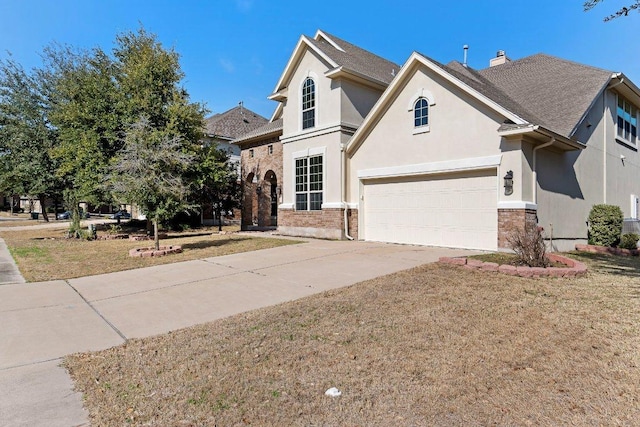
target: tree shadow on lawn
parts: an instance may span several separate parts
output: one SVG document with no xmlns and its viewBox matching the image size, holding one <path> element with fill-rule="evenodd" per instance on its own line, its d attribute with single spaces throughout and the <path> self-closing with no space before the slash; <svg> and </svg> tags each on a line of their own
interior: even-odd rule
<svg viewBox="0 0 640 427">
<path fill-rule="evenodd" d="M 232 243 L 239 243 L 250 239 L 246 237 L 242 237 L 240 238 L 229 239 L 211 240 L 205 240 L 196 242 L 188 243 L 181 244 L 183 250 L 188 249 L 204 249 L 212 247 L 217 247 Z"/>
<path fill-rule="evenodd" d="M 596 272 L 620 277 L 621 278 L 640 279 L 640 258 L 636 256 L 620 256 L 582 252 L 570 252 L 569 255 L 573 258 L 586 263 L 589 269 Z M 631 297 L 640 298 L 640 280 L 637 284 L 632 286 L 634 290 Z"/>
</svg>

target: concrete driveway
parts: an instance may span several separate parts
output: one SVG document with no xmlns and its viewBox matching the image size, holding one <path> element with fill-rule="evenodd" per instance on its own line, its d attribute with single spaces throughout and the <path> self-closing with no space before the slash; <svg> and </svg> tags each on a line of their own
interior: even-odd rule
<svg viewBox="0 0 640 427">
<path fill-rule="evenodd" d="M 145 337 L 215 320 L 235 314 L 300 298 L 327 290 L 347 286 L 361 281 L 435 261 L 442 256 L 470 255 L 477 252 L 440 248 L 361 242 L 310 240 L 302 244 L 82 278 L 38 283 L 19 283 L 0 286 L 0 382 L 0 419 L 7 426 L 70 426 L 89 425 L 80 394 L 72 391 L 73 384 L 60 364 L 64 356 L 76 352 L 104 349 L 124 343 L 127 339 Z"/>
</svg>

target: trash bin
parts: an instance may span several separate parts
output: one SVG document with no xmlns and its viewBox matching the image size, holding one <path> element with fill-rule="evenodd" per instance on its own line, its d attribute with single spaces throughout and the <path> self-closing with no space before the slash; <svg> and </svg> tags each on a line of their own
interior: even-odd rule
<svg viewBox="0 0 640 427">
<path fill-rule="evenodd" d="M 39 212 L 32 212 L 31 215 L 31 219 L 36 220 L 40 219 L 39 218 Z"/>
</svg>

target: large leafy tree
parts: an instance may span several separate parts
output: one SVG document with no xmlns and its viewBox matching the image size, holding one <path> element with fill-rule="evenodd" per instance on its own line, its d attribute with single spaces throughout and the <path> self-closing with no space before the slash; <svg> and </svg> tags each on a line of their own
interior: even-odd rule
<svg viewBox="0 0 640 427">
<path fill-rule="evenodd" d="M 47 64 L 54 81 L 51 99 L 53 100 L 52 120 L 59 130 L 59 143 L 55 153 L 60 162 L 59 175 L 64 178 L 72 207 L 77 212 L 77 199 L 96 203 L 136 203 L 123 197 L 127 192 L 112 193 L 113 185 L 107 178 L 116 176 L 111 173 L 122 159 L 121 152 L 134 123 L 144 123 L 146 131 L 154 140 L 165 139 L 179 142 L 173 148 L 184 153 L 194 152 L 203 129 L 204 110 L 200 104 L 190 102 L 187 92 L 180 86 L 183 75 L 179 63 L 179 55 L 172 50 L 165 50 L 155 36 L 140 28 L 137 32 L 126 32 L 116 36 L 116 43 L 111 56 L 98 48 L 88 52 L 75 52 L 68 48 L 55 48 L 46 51 Z"/>
<path fill-rule="evenodd" d="M 37 74 L 28 75 L 21 66 L 10 58 L 0 62 L 0 193 L 31 195 L 39 199 L 44 219 L 48 221 L 45 202 L 47 198 L 59 198 L 61 193 L 61 184 L 56 175 L 57 163 L 51 155 L 56 143 L 56 132 L 49 120 L 49 106 L 46 95 L 46 81 Z"/>
<path fill-rule="evenodd" d="M 45 80 L 49 82 L 49 99 L 51 106 L 50 118 L 58 131 L 58 143 L 53 153 L 59 164 L 57 175 L 65 183 L 67 204 L 73 213 L 72 228 L 79 228 L 78 201 L 85 201 L 96 204 L 111 201 L 111 195 L 105 191 L 104 180 L 109 171 L 110 161 L 122 147 L 125 123 L 122 102 L 122 95 L 114 79 L 116 68 L 112 60 L 100 48 L 89 52 L 76 52 L 69 48 L 54 47 L 46 48 L 44 57 L 47 65 L 42 73 L 49 76 Z"/>
<path fill-rule="evenodd" d="M 627 5 L 619 8 L 616 12 L 607 16 L 603 19 L 605 22 L 624 16 L 628 16 L 629 12 L 636 10 L 640 11 L 640 0 L 635 0 L 634 2 Z M 598 4 L 603 2 L 603 0 L 589 0 L 584 2 L 583 6 L 585 11 L 588 11 L 594 8 Z"/>
<path fill-rule="evenodd" d="M 187 187 L 184 177 L 193 160 L 193 156 L 181 150 L 181 141 L 176 137 L 169 137 L 166 133 L 153 128 L 149 120 L 145 118 L 132 125 L 125 138 L 125 146 L 114 160 L 114 172 L 110 180 L 113 192 L 122 198 L 136 204 L 143 213 L 153 222 L 155 249 L 159 250 L 159 238 L 158 229 L 160 222 L 170 218 L 180 210 L 189 207 L 186 199 Z"/>
<path fill-rule="evenodd" d="M 115 78 L 122 95 L 126 123 L 134 123 L 144 117 L 151 128 L 164 132 L 171 137 L 179 137 L 182 148 L 191 151 L 195 150 L 202 135 L 205 110 L 199 103 L 190 103 L 188 93 L 179 85 L 184 76 L 180 67 L 178 54 L 173 50 L 168 50 L 163 47 L 154 35 L 141 28 L 136 33 L 128 32 L 118 35 L 114 52 L 116 71 Z"/>
</svg>

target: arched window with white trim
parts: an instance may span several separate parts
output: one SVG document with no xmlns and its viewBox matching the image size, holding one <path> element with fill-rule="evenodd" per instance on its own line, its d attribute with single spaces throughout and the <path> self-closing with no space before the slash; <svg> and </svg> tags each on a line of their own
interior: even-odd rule
<svg viewBox="0 0 640 427">
<path fill-rule="evenodd" d="M 414 127 L 418 128 L 420 127 L 429 126 L 429 104 L 426 98 L 420 97 L 414 104 Z"/>
<path fill-rule="evenodd" d="M 315 103 L 316 99 L 315 84 L 314 80 L 312 78 L 308 77 L 304 82 L 302 89 L 302 129 L 314 128 L 315 124 Z"/>
</svg>

